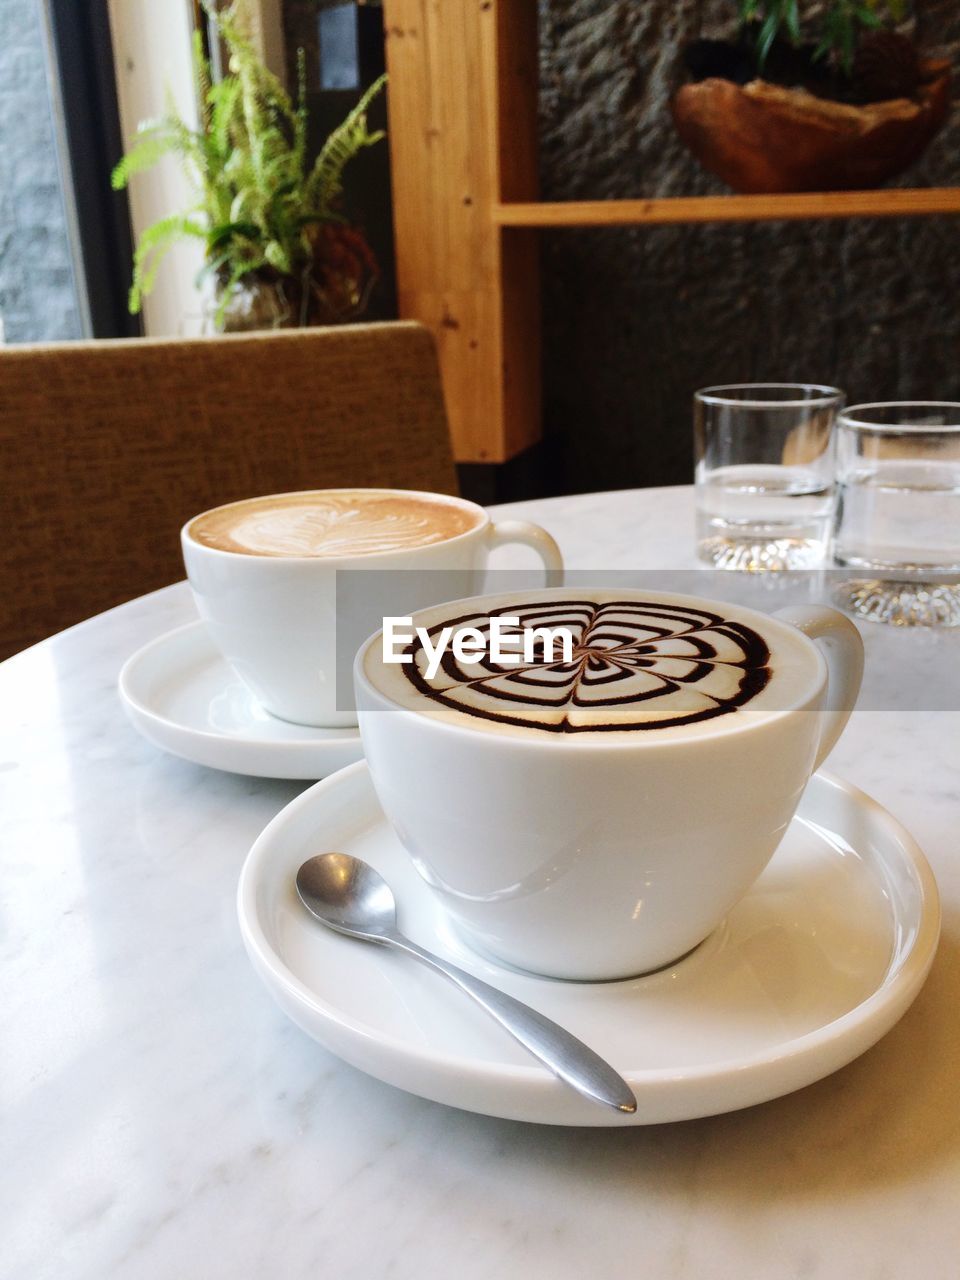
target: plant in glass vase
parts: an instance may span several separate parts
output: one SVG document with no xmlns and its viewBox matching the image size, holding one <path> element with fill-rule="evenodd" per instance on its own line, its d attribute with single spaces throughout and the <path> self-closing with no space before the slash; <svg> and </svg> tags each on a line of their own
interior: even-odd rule
<svg viewBox="0 0 960 1280">
<path fill-rule="evenodd" d="M 183 237 L 204 242 L 204 265 L 198 285 L 212 277 L 216 295 L 214 322 L 219 329 L 288 327 L 345 321 L 361 316 L 378 275 L 376 260 L 361 230 L 347 220 L 342 207 L 344 169 L 360 151 L 378 142 L 385 134 L 368 129 L 367 110 L 386 80 L 382 76 L 367 91 L 339 127 L 332 132 L 311 164 L 308 154 L 304 57 L 298 55 L 298 84 L 295 100 L 261 61 L 249 39 L 243 18 L 243 0 L 235 0 L 225 9 L 208 11 L 228 53 L 227 73 L 215 83 L 199 31 L 194 38 L 194 59 L 199 121 L 195 128 L 170 108 L 161 118 L 141 124 L 133 147 L 113 170 L 113 186 L 120 190 L 136 174 L 170 153 L 179 156 L 199 194 L 195 206 L 161 219 L 142 233 L 135 251 L 129 306 L 136 313 L 153 285 L 165 251 Z"/>
</svg>

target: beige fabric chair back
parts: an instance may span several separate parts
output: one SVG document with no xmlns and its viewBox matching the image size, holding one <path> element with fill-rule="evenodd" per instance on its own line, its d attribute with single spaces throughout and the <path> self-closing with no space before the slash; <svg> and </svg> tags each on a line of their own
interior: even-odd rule
<svg viewBox="0 0 960 1280">
<path fill-rule="evenodd" d="M 457 493 L 456 480 L 433 340 L 425 328 L 405 322 L 185 340 L 120 340 L 0 349 L 0 436 L 5 544 L 0 561 L 0 658 L 95 613 L 183 577 L 178 533 L 185 520 L 206 508 L 245 497 L 300 489 L 348 486 L 397 487 Z"/>
</svg>

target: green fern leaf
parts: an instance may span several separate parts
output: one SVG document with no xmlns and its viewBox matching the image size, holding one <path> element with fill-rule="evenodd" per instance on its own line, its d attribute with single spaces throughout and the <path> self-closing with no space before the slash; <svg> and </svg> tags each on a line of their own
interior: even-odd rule
<svg viewBox="0 0 960 1280">
<path fill-rule="evenodd" d="M 134 256 L 134 272 L 128 299 L 129 309 L 132 315 L 140 312 L 143 297 L 152 290 L 160 263 L 165 255 L 177 240 L 184 237 L 206 238 L 206 228 L 185 214 L 174 214 L 160 220 L 142 232 Z"/>
<path fill-rule="evenodd" d="M 363 95 L 357 105 L 348 115 L 341 125 L 330 134 L 319 154 L 306 185 L 306 194 L 309 207 L 322 214 L 331 206 L 342 193 L 342 178 L 345 167 L 362 149 L 373 145 L 384 136 L 383 131 L 368 132 L 366 113 L 371 103 L 386 83 L 386 76 L 381 76 Z"/>
</svg>

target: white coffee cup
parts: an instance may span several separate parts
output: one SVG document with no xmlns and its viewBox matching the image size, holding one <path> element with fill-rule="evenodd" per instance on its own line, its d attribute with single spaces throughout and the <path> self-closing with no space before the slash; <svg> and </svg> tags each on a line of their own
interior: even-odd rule
<svg viewBox="0 0 960 1280">
<path fill-rule="evenodd" d="M 590 592 L 566 590 L 459 602 L 414 615 L 413 624 L 431 628 L 450 620 L 522 604 L 625 601 L 631 606 L 707 611 L 758 633 L 771 652 L 766 685 L 751 701 L 727 706 L 711 718 L 646 729 L 556 732 L 464 714 L 445 692 L 436 704 L 412 691 L 402 668 L 383 664 L 379 634 L 358 652 L 354 674 L 364 750 L 381 805 L 424 880 L 440 898 L 455 926 L 476 949 L 518 967 L 558 978 L 592 980 L 620 978 L 660 968 L 688 953 L 711 933 L 768 863 L 795 812 L 806 783 L 834 745 L 857 698 L 864 660 L 860 633 L 843 615 L 822 606 L 793 607 L 774 617 L 693 597 L 636 591 Z M 686 670 L 655 654 L 641 659 L 652 672 Z M 517 705 L 506 700 L 502 714 L 510 720 Z M 732 680 L 741 680 L 741 667 L 731 661 Z M 687 698 L 689 685 L 677 685 L 678 697 Z M 628 704 L 614 714 L 633 715 Z"/>
<path fill-rule="evenodd" d="M 393 611 L 411 612 L 441 600 L 480 591 L 489 551 L 512 542 L 532 547 L 544 563 L 548 580 L 562 572 L 562 559 L 555 541 L 539 526 L 521 521 L 493 522 L 482 507 L 462 499 L 414 491 L 379 489 L 306 491 L 296 495 L 271 495 L 277 499 L 359 494 L 402 499 L 417 498 L 455 507 L 466 516 L 465 532 L 423 545 L 372 553 L 329 555 L 254 554 L 207 545 L 192 534 L 191 528 L 212 513 L 245 506 L 235 502 L 191 518 L 180 532 L 183 556 L 195 603 L 214 643 L 261 704 L 271 714 L 291 722 L 320 727 L 345 727 L 358 723 L 350 686 L 350 665 L 356 646 L 387 609 L 377 595 L 397 597 L 389 603 Z M 343 641 L 337 646 L 338 572 L 356 571 L 347 582 L 360 583 L 364 609 L 372 616 L 344 660 Z M 338 700 L 337 657 L 346 668 Z"/>
</svg>

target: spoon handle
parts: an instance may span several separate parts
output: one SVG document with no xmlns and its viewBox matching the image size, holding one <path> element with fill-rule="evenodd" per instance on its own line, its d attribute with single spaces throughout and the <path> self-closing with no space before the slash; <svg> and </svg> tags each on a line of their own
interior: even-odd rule
<svg viewBox="0 0 960 1280">
<path fill-rule="evenodd" d="M 424 949 L 397 932 L 381 938 L 423 961 L 448 978 L 482 1007 L 513 1037 L 563 1081 L 587 1098 L 624 1114 L 636 1112 L 636 1100 L 628 1085 L 610 1065 L 584 1043 L 539 1012 Z"/>
</svg>

